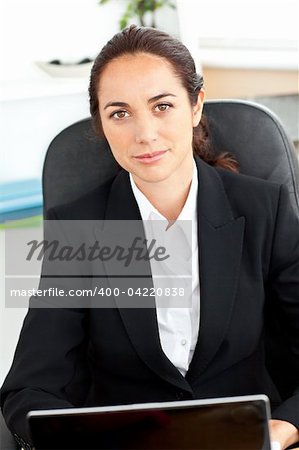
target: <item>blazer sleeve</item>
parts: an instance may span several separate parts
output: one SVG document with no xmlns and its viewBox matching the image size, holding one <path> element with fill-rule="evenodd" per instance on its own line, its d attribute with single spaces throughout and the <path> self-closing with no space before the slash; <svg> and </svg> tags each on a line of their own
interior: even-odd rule
<svg viewBox="0 0 299 450">
<path fill-rule="evenodd" d="M 89 385 L 89 375 L 87 365 L 83 361 L 87 353 L 88 310 L 83 308 L 50 307 L 46 299 L 32 297 L 30 300 L 29 309 L 24 321 L 15 353 L 13 363 L 1 389 L 1 405 L 4 417 L 9 428 L 18 440 L 20 437 L 26 441 L 31 443 L 30 435 L 26 415 L 31 410 L 62 408 L 77 406 L 85 399 Z M 42 278 L 40 283 L 45 284 Z M 51 219 L 56 218 L 51 214 Z"/>
<path fill-rule="evenodd" d="M 277 408 L 272 413 L 273 418 L 287 421 L 299 428 L 299 220 L 290 203 L 288 192 L 286 186 L 281 186 L 276 218 L 270 266 L 270 285 L 278 304 L 278 309 L 285 327 L 287 340 L 291 351 L 294 357 L 295 365 L 297 387 L 290 398 L 286 400 Z M 291 370 L 287 367 L 282 367 L 281 370 L 286 371 Z"/>
</svg>

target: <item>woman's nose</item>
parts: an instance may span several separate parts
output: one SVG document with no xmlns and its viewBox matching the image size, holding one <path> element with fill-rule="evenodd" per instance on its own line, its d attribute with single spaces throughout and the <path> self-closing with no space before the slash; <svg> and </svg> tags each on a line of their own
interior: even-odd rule
<svg viewBox="0 0 299 450">
<path fill-rule="evenodd" d="M 158 136 L 157 124 L 155 120 L 151 117 L 146 116 L 141 119 L 138 120 L 135 125 L 135 137 L 136 143 L 144 143 L 146 144 L 157 140 Z"/>
</svg>

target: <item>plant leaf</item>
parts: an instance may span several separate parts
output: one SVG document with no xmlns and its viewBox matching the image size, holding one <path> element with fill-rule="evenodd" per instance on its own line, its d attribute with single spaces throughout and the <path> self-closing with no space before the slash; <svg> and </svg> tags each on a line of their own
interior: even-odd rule
<svg viewBox="0 0 299 450">
<path fill-rule="evenodd" d="M 175 3 L 171 0 L 127 0 L 127 6 L 125 11 L 120 19 L 119 23 L 120 29 L 125 28 L 128 24 L 129 20 L 135 16 L 138 17 L 139 23 L 143 25 L 145 13 L 151 12 L 154 13 L 158 9 L 162 8 L 164 6 L 168 6 L 173 9 L 177 9 Z M 109 2 L 109 0 L 98 0 L 99 5 L 103 5 Z"/>
<path fill-rule="evenodd" d="M 125 28 L 126 28 L 127 24 L 128 24 L 128 20 L 126 16 L 122 16 L 119 22 L 119 26 L 121 30 Z"/>
</svg>

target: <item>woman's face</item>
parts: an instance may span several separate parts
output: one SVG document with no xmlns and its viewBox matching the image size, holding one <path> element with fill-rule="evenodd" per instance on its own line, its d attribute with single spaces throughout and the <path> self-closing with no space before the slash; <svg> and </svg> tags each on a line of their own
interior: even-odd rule
<svg viewBox="0 0 299 450">
<path fill-rule="evenodd" d="M 133 55 L 125 55 L 112 61 L 105 67 L 100 80 L 98 93 L 99 99 L 99 107 L 103 130 L 115 158 L 121 166 L 132 174 L 135 181 L 139 186 L 143 183 L 155 183 L 169 179 L 189 177 L 192 172 L 192 141 L 193 127 L 198 125 L 201 115 L 204 93 L 200 92 L 197 105 L 191 106 L 187 92 L 176 75 L 168 61 L 163 58 L 145 53 Z"/>
</svg>

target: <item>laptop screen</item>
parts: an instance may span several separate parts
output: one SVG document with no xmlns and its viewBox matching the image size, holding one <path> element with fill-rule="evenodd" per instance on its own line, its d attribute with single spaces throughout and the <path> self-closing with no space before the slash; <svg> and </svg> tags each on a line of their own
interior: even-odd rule
<svg viewBox="0 0 299 450">
<path fill-rule="evenodd" d="M 270 450 L 270 445 L 268 428 L 269 410 L 268 399 L 264 396 L 252 396 L 248 397 L 234 397 L 225 399 L 197 400 L 177 402 L 129 405 L 114 407 L 85 408 L 29 412 L 28 416 L 32 437 L 36 450 L 47 449 L 55 450 L 72 449 L 122 450 L 126 449 L 151 450 L 247 450 Z"/>
</svg>

